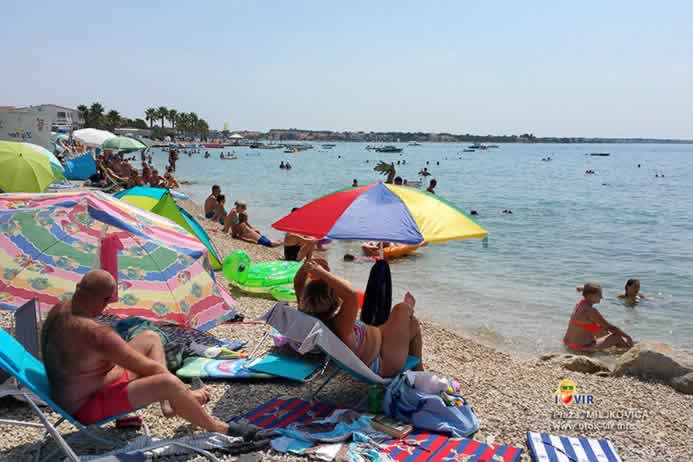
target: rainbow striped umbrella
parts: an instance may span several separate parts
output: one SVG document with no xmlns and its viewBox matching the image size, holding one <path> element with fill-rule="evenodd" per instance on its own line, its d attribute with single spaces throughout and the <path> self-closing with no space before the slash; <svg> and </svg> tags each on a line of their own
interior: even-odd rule
<svg viewBox="0 0 693 462">
<path fill-rule="evenodd" d="M 119 299 L 107 309 L 107 313 L 125 317 L 139 316 L 154 320 L 168 320 L 178 324 L 205 330 L 236 316 L 236 303 L 216 280 L 209 261 L 207 248 L 198 240 L 172 221 L 131 205 L 100 192 L 75 192 L 47 194 L 0 194 L 0 309 L 16 309 L 30 299 L 37 298 L 42 310 L 48 310 L 63 298 L 71 296 L 76 284 L 86 272 L 99 266 L 98 248 L 104 236 L 117 236 L 124 248 L 117 253 Z"/>
<path fill-rule="evenodd" d="M 472 238 L 484 238 L 488 233 L 479 224 L 456 207 L 433 194 L 404 186 L 396 186 L 389 184 L 377 183 L 361 187 L 351 188 L 327 195 L 306 205 L 271 225 L 278 230 L 311 236 L 320 239 L 325 238 L 347 240 L 369 240 L 410 244 L 419 244 L 423 242 L 440 242 Z"/>
</svg>

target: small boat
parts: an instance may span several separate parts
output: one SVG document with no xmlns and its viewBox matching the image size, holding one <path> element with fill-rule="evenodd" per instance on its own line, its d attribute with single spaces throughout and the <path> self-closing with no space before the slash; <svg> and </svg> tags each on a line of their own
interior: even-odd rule
<svg viewBox="0 0 693 462">
<path fill-rule="evenodd" d="M 336 144 L 322 144 L 321 147 L 326 149 L 330 149 L 336 146 Z"/>
<path fill-rule="evenodd" d="M 474 149 L 464 149 L 463 152 L 467 153 L 472 152 L 476 152 L 476 150 Z"/>
<path fill-rule="evenodd" d="M 610 156 L 610 153 L 604 152 L 594 152 L 590 153 L 590 156 L 595 156 L 606 157 Z"/>
<path fill-rule="evenodd" d="M 421 144 L 417 142 L 413 142 L 408 144 L 410 146 L 420 146 Z"/>
<path fill-rule="evenodd" d="M 380 147 L 375 149 L 376 152 L 387 153 L 398 153 L 403 151 L 403 149 L 390 145 L 386 145 L 388 146 Z"/>
<path fill-rule="evenodd" d="M 221 143 L 206 143 L 202 145 L 206 148 L 223 148 L 225 144 Z"/>
<path fill-rule="evenodd" d="M 477 144 L 473 144 L 468 147 L 468 149 L 476 150 L 477 149 L 481 149 L 481 145 Z"/>
</svg>

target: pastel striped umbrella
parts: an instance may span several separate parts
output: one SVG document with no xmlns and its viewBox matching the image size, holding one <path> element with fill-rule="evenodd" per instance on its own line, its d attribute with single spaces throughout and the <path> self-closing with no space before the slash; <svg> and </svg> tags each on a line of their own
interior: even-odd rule
<svg viewBox="0 0 693 462">
<path fill-rule="evenodd" d="M 325 238 L 347 240 L 369 240 L 410 244 L 416 244 L 485 237 L 488 233 L 475 221 L 455 206 L 433 194 L 404 186 L 378 183 L 347 189 L 327 195 L 304 206 L 271 225 L 277 230 L 310 236 L 320 239 Z"/>
<path fill-rule="evenodd" d="M 117 252 L 118 301 L 110 305 L 106 312 L 122 317 L 139 316 L 155 320 L 168 320 L 178 324 L 205 330 L 236 316 L 236 303 L 216 280 L 209 261 L 207 248 L 197 239 L 172 221 L 99 192 L 73 192 L 48 194 L 0 194 L 0 309 L 16 309 L 30 299 L 37 298 L 44 311 L 73 293 L 76 284 L 87 271 L 100 267 L 99 248 L 105 237 L 117 237 L 123 248 Z"/>
</svg>

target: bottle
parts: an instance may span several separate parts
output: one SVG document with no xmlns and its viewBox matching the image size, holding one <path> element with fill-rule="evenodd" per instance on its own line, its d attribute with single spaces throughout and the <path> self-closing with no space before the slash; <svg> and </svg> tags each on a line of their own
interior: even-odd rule
<svg viewBox="0 0 693 462">
<path fill-rule="evenodd" d="M 384 389 L 381 385 L 375 384 L 368 387 L 368 409 L 369 413 L 374 414 L 381 414 L 383 413 L 382 409 L 384 396 Z"/>
</svg>

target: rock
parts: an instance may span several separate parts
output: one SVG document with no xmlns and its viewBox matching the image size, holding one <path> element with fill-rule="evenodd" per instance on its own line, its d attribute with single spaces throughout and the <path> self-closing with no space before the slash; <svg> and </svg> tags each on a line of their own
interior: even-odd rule
<svg viewBox="0 0 693 462">
<path fill-rule="evenodd" d="M 546 361 L 551 360 L 559 356 L 559 353 L 548 353 L 540 356 L 540 361 Z"/>
<path fill-rule="evenodd" d="M 675 378 L 671 382 L 671 386 L 676 390 L 682 393 L 686 394 L 693 395 L 693 371 L 686 374 Z"/>
<path fill-rule="evenodd" d="M 681 351 L 675 351 L 669 345 L 658 342 L 640 342 L 625 353 L 618 359 L 612 375 L 617 376 L 629 375 L 644 378 L 651 378 L 663 380 L 669 382 L 674 378 L 683 376 L 693 371 L 693 356 Z"/>
<path fill-rule="evenodd" d="M 603 363 L 595 359 L 586 356 L 572 355 L 565 355 L 568 356 L 561 360 L 561 366 L 567 370 L 589 374 L 601 373 L 610 371 L 609 367 Z"/>
</svg>

